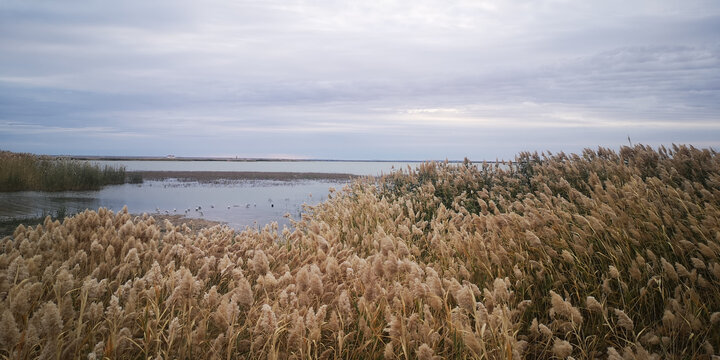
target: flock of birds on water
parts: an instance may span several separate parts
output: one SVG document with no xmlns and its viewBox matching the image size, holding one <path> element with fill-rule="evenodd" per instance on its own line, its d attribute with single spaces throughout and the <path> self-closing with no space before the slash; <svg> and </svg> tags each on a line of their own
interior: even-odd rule
<svg viewBox="0 0 720 360">
<path fill-rule="evenodd" d="M 202 206 L 199 205 L 193 208 L 188 208 L 184 209 L 184 215 L 192 214 L 193 211 L 202 217 L 204 215 Z M 164 210 L 165 215 L 176 214 L 178 210 L 176 207 L 171 210 Z M 243 206 L 248 209 L 251 207 L 256 208 L 258 203 L 249 204 L 251 203 L 247 203 Z M 227 209 L 229 210 L 233 208 L 241 207 L 241 205 L 235 204 L 233 205 L 227 205 Z M 162 214 L 163 212 L 159 207 L 155 208 L 157 214 Z M 271 208 L 274 208 L 274 204 L 272 199 L 268 199 Z M 284 198 L 285 202 L 289 202 L 291 200 L 288 198 Z M 216 208 L 211 203 L 210 208 Z M 312 197 L 311 193 L 309 196 Z"/>
</svg>

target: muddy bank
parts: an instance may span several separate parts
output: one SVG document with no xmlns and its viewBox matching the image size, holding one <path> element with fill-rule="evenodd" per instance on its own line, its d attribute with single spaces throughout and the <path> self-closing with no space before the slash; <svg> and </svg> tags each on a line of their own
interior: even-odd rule
<svg viewBox="0 0 720 360">
<path fill-rule="evenodd" d="M 357 175 L 338 173 L 314 173 L 282 172 L 241 172 L 219 171 L 135 171 L 127 173 L 129 176 L 138 175 L 144 180 L 162 180 L 172 178 L 184 181 L 215 182 L 229 180 L 271 180 L 282 181 L 305 180 L 349 180 L 361 177 Z"/>
</svg>

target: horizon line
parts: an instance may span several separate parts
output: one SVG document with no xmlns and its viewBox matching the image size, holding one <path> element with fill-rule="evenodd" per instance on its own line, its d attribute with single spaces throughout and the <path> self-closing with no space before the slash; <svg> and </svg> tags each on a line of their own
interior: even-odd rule
<svg viewBox="0 0 720 360">
<path fill-rule="evenodd" d="M 291 158 L 235 157 L 199 156 L 120 156 L 98 155 L 44 155 L 59 158 L 68 158 L 72 160 L 119 161 L 127 160 L 131 161 L 135 160 L 150 161 L 217 161 L 240 162 L 270 162 L 277 161 L 300 162 L 309 162 L 313 161 L 322 162 L 405 162 L 412 163 L 435 162 L 461 163 L 466 160 L 445 159 L 441 160 L 435 159 L 414 160 L 406 159 L 339 159 L 317 158 Z M 506 162 L 512 160 L 503 160 L 497 159 L 495 160 L 470 160 L 470 162 L 475 163 L 487 162 L 486 163 Z"/>
</svg>

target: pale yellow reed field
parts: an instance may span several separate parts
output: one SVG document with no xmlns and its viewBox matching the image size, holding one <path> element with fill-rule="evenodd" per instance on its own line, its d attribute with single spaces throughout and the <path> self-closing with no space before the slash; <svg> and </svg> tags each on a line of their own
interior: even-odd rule
<svg viewBox="0 0 720 360">
<path fill-rule="evenodd" d="M 720 353 L 720 159 L 714 151 L 680 147 L 655 150 L 639 146 L 615 152 L 605 149 L 574 155 L 539 156 L 523 153 L 508 167 L 424 164 L 418 170 L 392 174 L 378 181 L 367 178 L 333 194 L 328 201 L 308 210 L 293 229 L 279 231 L 276 226 L 236 233 L 220 226 L 196 232 L 177 226 L 164 233 L 151 217 L 90 210 L 59 223 L 48 220 L 36 228 L 21 227 L 0 242 L 0 355 L 11 358 L 362 358 L 503 358 L 709 359 Z"/>
</svg>

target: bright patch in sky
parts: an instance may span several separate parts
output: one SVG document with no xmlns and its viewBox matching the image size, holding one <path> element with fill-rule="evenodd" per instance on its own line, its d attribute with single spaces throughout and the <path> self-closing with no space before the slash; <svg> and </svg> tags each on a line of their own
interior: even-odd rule
<svg viewBox="0 0 720 360">
<path fill-rule="evenodd" d="M 0 3 L 0 149 L 55 154 L 217 156 L 361 159 L 481 159 L 512 158 L 518 151 L 578 151 L 586 147 L 617 147 L 631 141 L 653 145 L 679 143 L 719 148 L 720 132 L 720 3 L 713 0 L 641 1 L 439 1 L 280 1 L 180 0 L 96 2 L 74 2 L 6 0 Z"/>
</svg>

